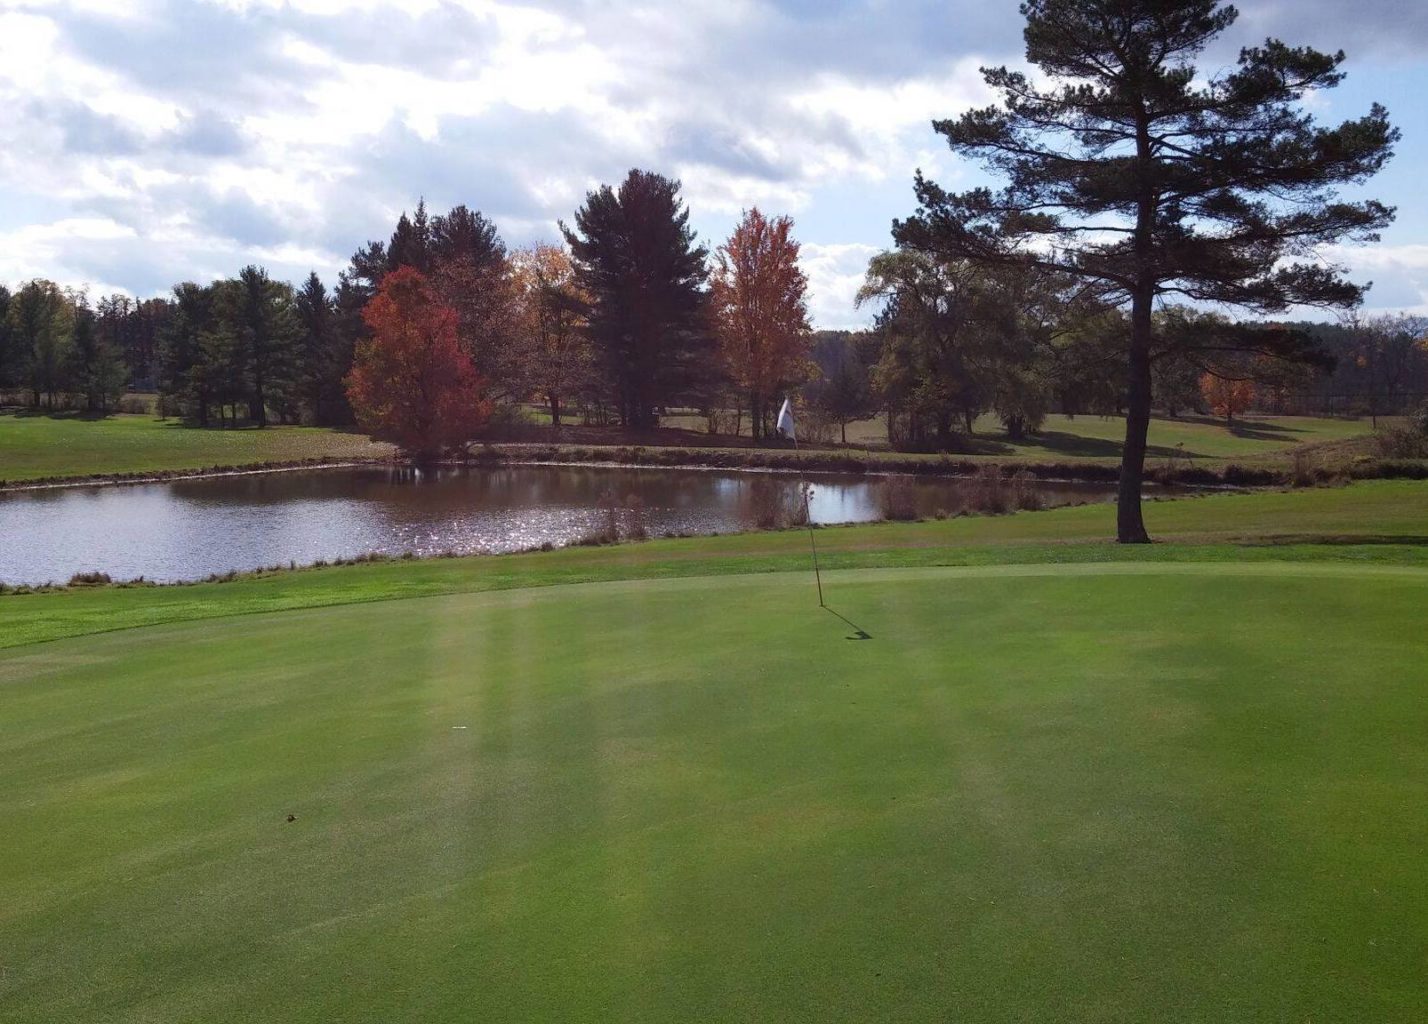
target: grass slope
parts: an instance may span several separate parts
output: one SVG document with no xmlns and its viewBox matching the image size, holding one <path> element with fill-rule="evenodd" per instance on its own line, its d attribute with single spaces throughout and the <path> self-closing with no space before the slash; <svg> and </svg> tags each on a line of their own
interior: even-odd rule
<svg viewBox="0 0 1428 1024">
<path fill-rule="evenodd" d="M 1375 481 L 1339 488 L 1220 495 L 1148 504 L 1145 514 L 1153 535 L 1174 542 L 1147 548 L 1104 543 L 1114 530 L 1112 506 L 1092 505 L 1005 516 L 831 528 L 816 531 L 823 564 L 833 568 L 972 564 L 1023 561 L 1350 559 L 1360 561 L 1428 561 L 1428 482 Z M 74 590 L 43 594 L 0 596 L 0 648 L 87 633 L 197 618 L 440 594 L 619 579 L 807 570 L 809 538 L 803 530 L 648 542 L 608 548 L 578 548 L 521 555 L 365 565 L 251 577 L 228 583 L 166 588 Z M 1232 543 L 1273 546 L 1223 546 Z"/>
<path fill-rule="evenodd" d="M 216 465 L 232 466 L 326 458 L 337 459 L 389 456 L 390 446 L 374 443 L 362 435 L 321 428 L 276 426 L 262 429 L 200 429 L 146 416 L 117 415 L 96 420 L 73 414 L 50 416 L 11 412 L 0 413 L 0 481 L 14 483 L 46 478 L 202 469 Z"/>
<path fill-rule="evenodd" d="M 1428 756 L 1428 646 L 1422 630 L 1428 571 L 1353 564 L 1062 565 L 851 571 L 830 576 L 834 606 L 875 638 L 846 643 L 846 625 L 814 606 L 804 578 L 784 575 L 623 582 L 324 608 L 152 627 L 0 653 L 0 818 L 7 826 L 0 866 L 0 1001 L 6 1021 L 926 1020 L 1421 1021 L 1428 940 Z M 96 594 L 119 605 L 142 592 Z"/>
<path fill-rule="evenodd" d="M 0 413 L 0 482 L 17 483 L 40 479 L 188 470 L 302 460 L 387 457 L 393 450 L 357 434 L 323 428 L 199 429 L 147 416 L 119 415 L 95 420 L 74 414 L 46 416 L 8 411 Z M 1173 420 L 1158 418 L 1151 423 L 1149 456 L 1153 463 L 1184 455 L 1212 464 L 1232 460 L 1284 460 L 1286 451 L 1299 445 L 1347 441 L 1369 435 L 1369 421 L 1284 417 L 1256 417 L 1228 430 L 1220 421 L 1192 417 Z M 1002 435 L 994 421 L 986 418 L 978 422 L 978 435 L 965 443 L 966 456 L 1006 462 L 1118 462 L 1124 426 L 1120 418 L 1052 416 L 1039 436 L 1015 442 Z M 622 434 L 593 432 L 590 444 L 615 443 Z M 854 431 L 849 441 L 882 444 L 886 439 Z M 670 417 L 671 426 L 703 427 L 695 418 Z M 727 450 L 731 457 L 747 459 L 758 453 L 736 448 Z M 690 443 L 691 435 L 680 434 L 681 443 Z M 663 435 L 652 435 L 648 440 L 658 444 Z M 871 420 L 863 427 L 882 429 Z"/>
<path fill-rule="evenodd" d="M 1348 440 L 1372 433 L 1370 420 L 1287 416 L 1250 416 L 1228 427 L 1223 420 L 1205 416 L 1187 415 L 1176 418 L 1153 416 L 1148 435 L 1148 453 L 1151 459 L 1182 455 L 1206 459 L 1244 459 L 1272 455 L 1300 445 Z M 1018 440 L 1008 438 L 998 418 L 987 414 L 974 423 L 975 436 L 965 442 L 969 453 L 1018 459 L 1052 461 L 1064 459 L 1119 459 L 1125 427 L 1123 418 L 1084 415 L 1075 417 L 1050 413 L 1036 436 Z M 849 444 L 886 445 L 886 422 L 879 418 L 848 425 Z M 705 420 L 697 416 L 676 416 L 666 419 L 671 426 L 703 431 Z"/>
</svg>

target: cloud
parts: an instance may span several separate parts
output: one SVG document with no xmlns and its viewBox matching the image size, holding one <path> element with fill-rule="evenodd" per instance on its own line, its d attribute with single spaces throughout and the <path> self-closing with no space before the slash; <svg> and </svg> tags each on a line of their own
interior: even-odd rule
<svg viewBox="0 0 1428 1024">
<path fill-rule="evenodd" d="M 434 210 L 463 202 L 491 216 L 513 244 L 551 237 L 589 190 L 638 166 L 679 177 L 703 241 L 714 246 L 741 209 L 796 213 L 813 290 L 814 320 L 844 327 L 870 318 L 851 304 L 868 255 L 884 242 L 889 218 L 911 207 L 910 172 L 918 165 L 949 185 L 967 174 L 930 131 L 929 122 L 988 100 L 977 67 L 1019 59 L 1022 21 L 1011 5 L 912 0 L 738 0 L 680 5 L 644 0 L 12 0 L 0 15 L 0 236 L 8 247 L 0 280 L 44 275 L 149 295 L 177 281 L 231 273 L 248 261 L 271 261 L 273 273 L 300 277 L 311 266 L 329 277 L 365 239 L 386 237 L 398 212 L 423 196 Z M 1234 45 L 1275 31 L 1296 42 L 1306 26 L 1325 38 L 1344 32 L 1344 45 L 1406 61 L 1428 44 L 1424 13 L 1373 0 L 1355 5 L 1351 18 L 1328 0 L 1297 4 L 1268 0 L 1245 12 Z M 1416 270 L 1391 268 L 1379 279 L 1409 282 Z"/>
<path fill-rule="evenodd" d="M 1363 67 L 1363 62 L 1374 59 L 1413 60 L 1428 54 L 1428 7 L 1417 0 L 1356 0 L 1352 4 L 1340 0 L 1258 0 L 1240 7 L 1240 18 L 1233 32 L 1253 44 L 1267 37 L 1279 38 L 1291 45 L 1311 45 L 1328 52 L 1344 49 L 1351 60 L 1350 68 Z"/>
<path fill-rule="evenodd" d="M 1325 247 L 1324 256 L 1334 263 L 1346 267 L 1352 280 L 1373 283 L 1365 298 L 1365 308 L 1373 312 L 1404 312 L 1428 313 L 1428 244 L 1410 243 L 1359 247 L 1339 246 Z"/>
<path fill-rule="evenodd" d="M 879 251 L 879 247 L 862 243 L 828 244 L 805 243 L 801 248 L 800 265 L 809 280 L 810 319 L 818 326 L 827 329 L 856 329 L 869 326 L 876 311 L 870 307 L 856 308 L 855 297 L 862 284 L 869 259 Z"/>
</svg>

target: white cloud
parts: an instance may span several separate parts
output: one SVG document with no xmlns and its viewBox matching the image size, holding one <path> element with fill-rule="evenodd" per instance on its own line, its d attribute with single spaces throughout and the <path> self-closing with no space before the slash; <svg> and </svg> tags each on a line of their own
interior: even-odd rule
<svg viewBox="0 0 1428 1024">
<path fill-rule="evenodd" d="M 799 231 L 826 244 L 804 246 L 819 326 L 865 324 L 871 314 L 851 307 L 866 262 L 890 217 L 911 206 L 910 175 L 915 166 L 948 185 L 966 175 L 928 125 L 990 99 L 976 68 L 1020 56 L 1019 20 L 1009 5 L 948 5 L 940 0 L 853 0 L 837 4 L 752 0 L 673 5 L 657 0 L 410 0 L 0 0 L 0 198 L 1 280 L 47 275 L 68 284 L 105 282 L 145 295 L 179 280 L 231 273 L 250 259 L 269 262 L 275 274 L 330 273 L 363 241 L 388 233 L 396 213 L 423 195 L 436 209 L 463 201 L 492 217 L 513 242 L 551 236 L 589 189 L 637 165 L 680 177 L 697 226 L 707 241 L 746 207 L 798 214 Z M 1422 286 L 1421 267 L 1406 255 L 1378 270 L 1375 297 Z"/>
<path fill-rule="evenodd" d="M 873 309 L 855 309 L 855 296 L 862 284 L 869 259 L 879 251 L 879 247 L 862 243 L 824 244 L 804 243 L 800 251 L 800 265 L 809 280 L 810 319 L 817 327 L 829 329 L 852 329 L 866 326 L 872 321 Z"/>
</svg>

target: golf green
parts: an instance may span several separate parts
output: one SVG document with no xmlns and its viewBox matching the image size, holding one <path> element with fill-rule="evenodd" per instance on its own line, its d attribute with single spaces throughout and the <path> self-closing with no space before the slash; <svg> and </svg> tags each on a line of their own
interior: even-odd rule
<svg viewBox="0 0 1428 1024">
<path fill-rule="evenodd" d="M 1422 1021 L 1428 1001 L 1428 670 L 1428 571 L 1387 565 L 1130 563 L 851 570 L 824 579 L 835 616 L 819 609 L 804 573 L 644 580 L 374 602 L 165 624 L 0 651 L 0 1017 L 7 1021 L 1375 1021 Z"/>
</svg>

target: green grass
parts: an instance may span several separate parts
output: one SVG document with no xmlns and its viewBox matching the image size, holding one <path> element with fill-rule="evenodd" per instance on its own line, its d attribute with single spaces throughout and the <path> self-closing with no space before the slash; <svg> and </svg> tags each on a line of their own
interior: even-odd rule
<svg viewBox="0 0 1428 1024">
<path fill-rule="evenodd" d="M 200 429 L 147 416 L 119 415 L 96 419 L 70 414 L 49 416 L 0 411 L 0 482 L 19 483 L 48 478 L 177 471 L 313 459 L 355 459 L 391 456 L 392 446 L 372 442 L 358 433 L 322 428 Z M 1153 420 L 1148 457 L 1154 465 L 1181 454 L 1208 463 L 1264 459 L 1284 461 L 1287 451 L 1300 445 L 1349 441 L 1369 436 L 1369 421 L 1283 417 L 1256 417 L 1230 431 L 1221 423 L 1205 419 Z M 990 416 L 977 422 L 978 434 L 964 445 L 968 456 L 1008 462 L 1117 462 L 1124 428 L 1120 418 L 1049 416 L 1041 435 L 1017 443 L 1008 440 Z M 880 420 L 850 426 L 850 442 L 885 444 Z M 703 418 L 673 416 L 667 424 L 703 431 Z M 537 410 L 528 414 L 537 421 L 542 414 Z M 729 450 L 746 456 L 747 449 Z"/>
<path fill-rule="evenodd" d="M 1222 420 L 1192 416 L 1174 419 L 1158 416 L 1152 420 L 1148 436 L 1148 456 L 1153 459 L 1182 454 L 1199 459 L 1245 459 L 1276 454 L 1299 445 L 1348 440 L 1372 433 L 1369 420 L 1256 416 L 1247 418 L 1229 428 Z M 1009 448 L 1017 456 L 1119 458 L 1125 429 L 1123 419 L 1091 416 L 1068 417 L 1056 414 L 1049 416 L 1037 436 L 1017 443 L 1006 438 L 995 420 L 985 417 L 977 423 L 993 446 Z"/>
<path fill-rule="evenodd" d="M 50 416 L 9 412 L 0 413 L 0 481 L 14 483 L 43 478 L 192 470 L 215 466 L 235 466 L 325 458 L 332 459 L 365 458 L 390 455 L 390 446 L 373 443 L 363 435 L 322 428 L 279 426 L 257 429 L 201 429 L 147 416 L 119 415 L 96 419 L 70 414 Z"/>
<path fill-rule="evenodd" d="M 1283 416 L 1250 416 L 1230 427 L 1221 420 L 1191 414 L 1173 419 L 1163 416 L 1153 417 L 1148 435 L 1149 457 L 1153 459 L 1184 455 L 1200 459 L 1250 459 L 1273 455 L 1301 445 L 1341 441 L 1368 436 L 1372 431 L 1371 420 Z M 1017 441 L 1007 437 L 998 419 L 992 415 L 981 416 L 974 424 L 974 437 L 963 440 L 968 454 L 1027 460 L 1055 461 L 1065 459 L 1119 460 L 1125 427 L 1123 417 L 1050 415 L 1036 436 Z M 854 445 L 887 445 L 886 423 L 881 417 L 848 424 L 848 441 Z M 705 428 L 704 417 L 690 415 L 666 417 L 667 425 L 700 431 Z"/>
<path fill-rule="evenodd" d="M 848 643 L 846 625 L 815 606 L 803 575 L 725 576 L 455 595 L 188 622 L 18 648 L 0 656 L 0 892 L 0 1001 L 6 1021 L 750 1020 L 1421 1021 L 1427 948 L 1428 648 L 1422 626 L 1428 571 L 1396 566 L 1221 562 L 921 568 L 830 573 L 832 604 L 874 639 Z"/>
<path fill-rule="evenodd" d="M 1090 506 L 1008 516 L 818 530 L 832 615 L 815 606 L 803 532 L 789 531 L 506 556 L 298 571 L 193 587 L 80 589 L 0 598 L 0 1019 L 18 1022 L 617 1020 L 1419 1021 L 1427 998 L 1428 640 L 1428 483 L 1382 481 L 1335 489 L 1215 496 L 1149 505 L 1154 547 L 1107 545 L 1112 509 Z"/>
<path fill-rule="evenodd" d="M 1219 495 L 1147 504 L 1145 517 L 1154 536 L 1174 543 L 1147 548 L 1106 543 L 1114 533 L 1113 506 L 1091 505 L 1001 516 L 827 528 L 816 532 L 823 564 L 843 568 L 986 564 L 1013 561 L 1199 560 L 1274 560 L 1306 558 L 1364 561 L 1428 561 L 1428 482 L 1374 481 L 1338 488 Z M 572 548 L 545 553 L 361 565 L 246 577 L 235 582 L 178 587 L 76 590 L 0 597 L 0 648 L 66 636 L 189 619 L 398 598 L 608 580 L 797 570 L 808 566 L 808 535 L 801 530 L 645 542 L 606 548 Z"/>
</svg>

